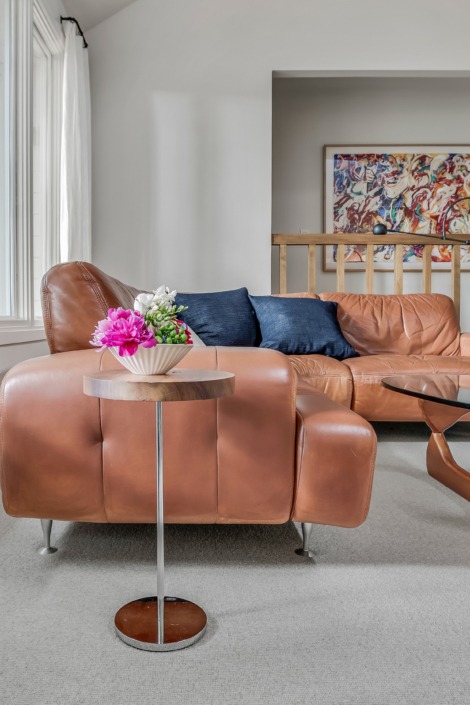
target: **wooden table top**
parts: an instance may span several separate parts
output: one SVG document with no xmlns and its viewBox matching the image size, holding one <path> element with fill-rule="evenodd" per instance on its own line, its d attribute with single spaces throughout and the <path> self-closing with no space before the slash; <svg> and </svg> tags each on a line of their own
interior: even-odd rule
<svg viewBox="0 0 470 705">
<path fill-rule="evenodd" d="M 158 402 L 159 401 L 188 401 L 212 399 L 233 395 L 235 386 L 235 374 L 223 371 L 196 369 L 175 369 L 164 375 L 155 375 L 151 376 L 135 375 L 124 368 L 120 370 L 112 370 L 84 376 L 83 390 L 86 395 L 100 398 L 116 400 Z"/>
</svg>

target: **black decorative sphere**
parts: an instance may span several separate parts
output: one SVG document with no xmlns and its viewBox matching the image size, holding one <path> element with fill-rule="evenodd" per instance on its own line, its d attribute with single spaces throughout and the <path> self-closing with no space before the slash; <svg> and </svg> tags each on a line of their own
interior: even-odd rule
<svg viewBox="0 0 470 705">
<path fill-rule="evenodd" d="M 373 234 L 376 235 L 386 235 L 387 233 L 387 226 L 381 223 L 377 223 L 373 228 Z"/>
</svg>

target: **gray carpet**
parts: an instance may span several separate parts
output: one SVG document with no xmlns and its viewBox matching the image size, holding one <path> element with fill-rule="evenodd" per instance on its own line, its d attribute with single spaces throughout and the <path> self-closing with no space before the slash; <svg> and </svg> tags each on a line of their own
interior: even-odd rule
<svg viewBox="0 0 470 705">
<path fill-rule="evenodd" d="M 200 642 L 184 651 L 160 654 L 142 652 L 122 644 L 113 633 L 113 614 L 126 602 L 155 592 L 155 546 L 153 526 L 55 523 L 54 542 L 61 551 L 44 559 L 34 551 L 40 543 L 39 522 L 0 516 L 0 700 L 7 705 L 225 705 L 291 705 L 317 703 L 321 705 L 457 705 L 470 703 L 470 504 L 430 479 L 425 470 L 426 431 L 424 426 L 377 424 L 380 443 L 370 516 L 366 523 L 356 531 L 316 526 L 312 539 L 316 562 L 299 559 L 293 551 L 300 544 L 296 526 L 169 526 L 166 533 L 167 593 L 190 598 L 205 608 L 209 617 L 208 632 Z M 458 461 L 466 466 L 469 432 L 458 428 L 452 432 L 452 448 Z"/>
</svg>

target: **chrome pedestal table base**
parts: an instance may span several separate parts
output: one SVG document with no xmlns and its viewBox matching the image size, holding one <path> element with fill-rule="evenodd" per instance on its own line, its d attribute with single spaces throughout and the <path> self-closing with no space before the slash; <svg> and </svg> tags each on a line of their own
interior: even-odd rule
<svg viewBox="0 0 470 705">
<path fill-rule="evenodd" d="M 116 370 L 101 371 L 84 377 L 83 390 L 89 396 L 119 401 L 134 401 L 156 403 L 156 448 L 157 512 L 156 522 L 157 530 L 157 595 L 132 601 L 121 608 L 115 616 L 115 626 L 118 637 L 131 646 L 147 651 L 170 651 L 184 648 L 196 642 L 204 634 L 207 623 L 206 614 L 200 607 L 185 599 L 165 596 L 164 569 L 164 515 L 163 492 L 163 443 L 162 402 L 199 401 L 220 398 L 233 395 L 235 386 L 235 377 L 233 373 L 215 370 L 176 368 L 164 375 L 134 375 L 122 367 Z"/>
<path fill-rule="evenodd" d="M 116 613 L 115 620 L 116 634 L 128 645 L 144 650 L 153 651 L 171 651 L 181 649 L 193 644 L 204 635 L 207 624 L 207 617 L 204 611 L 197 605 L 181 598 L 164 596 L 164 520 L 163 497 L 163 445 L 162 402 L 156 402 L 156 443 L 157 465 L 157 596 L 143 598 L 126 604 Z"/>
</svg>

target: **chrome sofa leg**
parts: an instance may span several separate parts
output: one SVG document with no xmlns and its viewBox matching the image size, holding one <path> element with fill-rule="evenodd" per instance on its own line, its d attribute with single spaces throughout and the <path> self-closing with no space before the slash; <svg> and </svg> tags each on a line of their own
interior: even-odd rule
<svg viewBox="0 0 470 705">
<path fill-rule="evenodd" d="M 52 524 L 52 520 L 41 519 L 41 525 L 43 533 L 44 541 L 44 547 L 38 549 L 38 553 L 42 555 L 49 555 L 55 553 L 58 549 L 54 547 L 51 547 L 50 541 L 51 535 Z"/>
<path fill-rule="evenodd" d="M 295 554 L 305 557 L 314 558 L 313 552 L 309 550 L 309 546 L 311 534 L 314 526 L 312 523 L 302 523 L 303 547 L 295 550 Z"/>
</svg>

